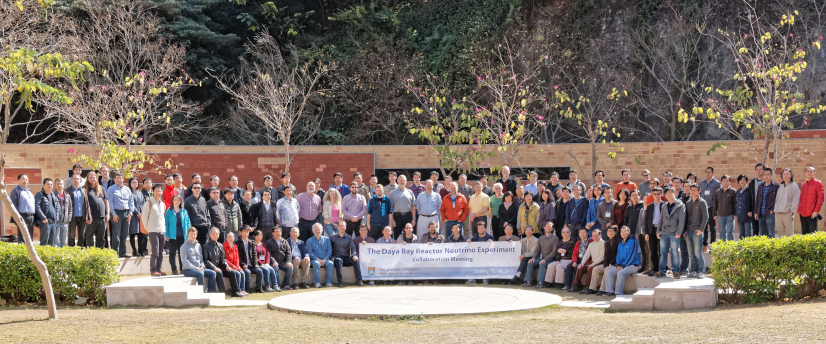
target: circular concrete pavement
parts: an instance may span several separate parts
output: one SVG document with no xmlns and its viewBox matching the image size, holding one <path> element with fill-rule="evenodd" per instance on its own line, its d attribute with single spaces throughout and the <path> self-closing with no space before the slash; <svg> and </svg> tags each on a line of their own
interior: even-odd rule
<svg viewBox="0 0 826 344">
<path fill-rule="evenodd" d="M 474 287 L 387 287 L 332 289 L 292 294 L 275 298 L 269 301 L 269 308 L 303 313 L 320 314 L 349 318 L 364 318 L 374 316 L 410 316 L 463 315 L 532 309 L 561 303 L 562 299 L 558 296 L 547 293 L 517 289 Z"/>
</svg>

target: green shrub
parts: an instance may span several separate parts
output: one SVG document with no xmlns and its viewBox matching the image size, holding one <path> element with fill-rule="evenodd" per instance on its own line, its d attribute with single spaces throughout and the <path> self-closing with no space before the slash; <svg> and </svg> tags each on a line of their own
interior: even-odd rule
<svg viewBox="0 0 826 344">
<path fill-rule="evenodd" d="M 119 263 L 116 252 L 108 249 L 69 247 L 58 248 L 51 246 L 36 246 L 37 253 L 48 268 L 56 301 L 66 303 L 72 302 L 79 297 L 87 297 L 90 303 L 101 305 L 105 304 L 105 287 L 119 281 L 119 275 L 117 270 Z M 25 246 L 16 244 L 0 243 L 0 294 L 20 302 L 45 303 L 45 291 L 39 274 L 35 266 L 30 260 Z"/>
<path fill-rule="evenodd" d="M 756 303 L 778 298 L 786 298 L 797 299 L 815 295 L 826 286 L 826 232 L 818 232 L 814 234 L 778 238 L 752 237 L 738 241 L 716 242 L 712 254 L 713 264 L 712 268 L 716 287 L 721 290 L 721 298 L 733 302 Z"/>
</svg>

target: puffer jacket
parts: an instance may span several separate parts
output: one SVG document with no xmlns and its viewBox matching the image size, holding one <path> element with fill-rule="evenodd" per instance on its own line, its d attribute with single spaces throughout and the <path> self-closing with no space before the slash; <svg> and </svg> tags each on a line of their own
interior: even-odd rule
<svg viewBox="0 0 826 344">
<path fill-rule="evenodd" d="M 225 197 L 222 201 L 227 214 L 226 221 L 226 231 L 235 233 L 238 232 L 244 223 L 242 214 L 239 203 L 234 201 L 230 204 Z"/>
</svg>

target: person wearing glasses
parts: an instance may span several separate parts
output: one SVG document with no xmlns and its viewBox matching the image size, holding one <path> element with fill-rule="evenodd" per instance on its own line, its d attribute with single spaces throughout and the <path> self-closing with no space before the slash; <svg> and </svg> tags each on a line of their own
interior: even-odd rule
<svg viewBox="0 0 826 344">
<path fill-rule="evenodd" d="M 200 182 L 194 182 L 191 188 L 191 195 L 186 198 L 184 208 L 186 209 L 189 216 L 191 225 L 197 230 L 197 241 L 202 246 L 206 243 L 208 232 L 211 226 L 210 213 L 207 205 L 207 201 L 203 196 L 202 187 Z"/>
</svg>

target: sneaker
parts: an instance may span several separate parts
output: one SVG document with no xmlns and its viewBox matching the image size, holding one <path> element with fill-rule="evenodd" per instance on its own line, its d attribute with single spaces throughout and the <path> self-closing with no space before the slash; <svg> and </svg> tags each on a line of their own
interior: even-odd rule
<svg viewBox="0 0 826 344">
<path fill-rule="evenodd" d="M 703 273 L 697 273 L 695 276 L 696 279 L 701 279 L 705 278 L 705 274 Z"/>
<path fill-rule="evenodd" d="M 567 287 L 563 284 L 560 284 L 560 285 L 559 289 L 562 290 L 566 290 L 569 288 Z"/>
<path fill-rule="evenodd" d="M 306 282 L 302 282 L 300 285 L 300 289 L 309 289 L 309 288 Z"/>
<path fill-rule="evenodd" d="M 549 284 L 546 282 L 542 282 L 537 284 L 537 288 L 543 289 L 545 288 L 549 288 Z"/>
<path fill-rule="evenodd" d="M 709 252 L 709 247 L 707 246 L 703 246 L 702 252 Z"/>
<path fill-rule="evenodd" d="M 675 272 L 674 274 L 673 272 L 673 278 L 676 279 L 680 279 L 681 277 L 680 273 L 679 272 Z"/>
<path fill-rule="evenodd" d="M 519 286 L 523 287 L 530 287 L 532 286 L 531 282 L 525 282 Z"/>
<path fill-rule="evenodd" d="M 579 290 L 579 288 L 575 286 L 571 286 L 573 287 L 570 287 L 567 291 L 571 293 L 576 292 L 580 291 Z"/>
<path fill-rule="evenodd" d="M 256 292 L 259 293 L 263 293 L 266 291 L 263 289 L 257 289 Z"/>
<path fill-rule="evenodd" d="M 231 295 L 231 297 L 234 297 L 239 298 L 243 297 L 243 295 L 237 292 L 233 292 Z"/>
<path fill-rule="evenodd" d="M 172 275 L 180 275 L 179 271 L 177 270 L 173 270 L 172 273 Z"/>
<path fill-rule="evenodd" d="M 647 276 L 652 276 L 652 277 L 657 275 L 660 272 L 656 271 L 653 270 L 648 272 Z"/>
<path fill-rule="evenodd" d="M 374 281 L 370 281 L 369 284 L 371 286 L 375 286 L 375 282 Z"/>
<path fill-rule="evenodd" d="M 292 290 L 294 289 L 290 286 L 288 285 L 284 287 L 283 290 L 287 291 Z"/>
<path fill-rule="evenodd" d="M 362 280 L 358 280 L 356 283 L 357 286 L 364 286 L 364 284 Z"/>
<path fill-rule="evenodd" d="M 329 283 L 326 283 L 325 287 L 329 288 L 333 287 L 333 284 L 328 282 Z"/>
<path fill-rule="evenodd" d="M 603 296 L 616 296 L 616 294 L 614 293 L 603 293 L 602 297 Z"/>
<path fill-rule="evenodd" d="M 278 286 L 276 286 L 273 288 L 275 292 L 282 292 L 282 289 Z"/>
<path fill-rule="evenodd" d="M 270 287 L 266 287 L 263 291 L 264 292 L 275 292 L 275 289 L 274 289 Z"/>
<path fill-rule="evenodd" d="M 603 296 L 606 294 L 602 291 L 599 291 L 594 294 L 597 296 Z"/>
<path fill-rule="evenodd" d="M 295 290 L 299 289 L 297 284 L 294 284 L 289 287 L 293 290 Z"/>
<path fill-rule="evenodd" d="M 317 288 L 321 288 L 321 284 L 319 283 L 314 283 L 314 287 Z"/>
<path fill-rule="evenodd" d="M 342 282 L 338 282 L 337 285 L 338 288 L 343 288 L 343 284 Z"/>
<path fill-rule="evenodd" d="M 692 272 L 690 272 L 687 276 L 687 278 L 696 278 L 696 273 Z"/>
<path fill-rule="evenodd" d="M 580 294 L 587 295 L 595 294 L 596 292 L 590 289 L 591 288 L 587 288 L 580 292 Z"/>
</svg>

